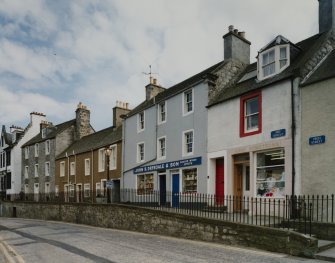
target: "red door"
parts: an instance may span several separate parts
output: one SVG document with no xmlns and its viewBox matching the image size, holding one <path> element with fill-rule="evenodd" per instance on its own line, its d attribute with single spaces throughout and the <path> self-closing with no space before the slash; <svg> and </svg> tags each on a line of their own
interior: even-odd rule
<svg viewBox="0 0 335 263">
<path fill-rule="evenodd" d="M 216 162 L 216 202 L 219 203 L 224 203 L 224 159 L 217 159 Z"/>
</svg>

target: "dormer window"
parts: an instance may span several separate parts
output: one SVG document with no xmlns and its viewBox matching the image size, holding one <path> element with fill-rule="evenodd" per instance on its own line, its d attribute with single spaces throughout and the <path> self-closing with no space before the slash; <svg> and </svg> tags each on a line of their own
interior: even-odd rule
<svg viewBox="0 0 335 263">
<path fill-rule="evenodd" d="M 280 73 L 290 65 L 290 48 L 295 48 L 294 44 L 293 44 L 288 40 L 282 36 L 278 36 L 259 51 L 257 65 L 258 80 L 262 80 Z"/>
<path fill-rule="evenodd" d="M 278 45 L 280 46 L 275 46 L 270 49 L 262 51 L 259 55 L 258 58 L 258 79 L 262 80 L 275 75 L 279 73 L 289 66 L 289 45 Z"/>
</svg>

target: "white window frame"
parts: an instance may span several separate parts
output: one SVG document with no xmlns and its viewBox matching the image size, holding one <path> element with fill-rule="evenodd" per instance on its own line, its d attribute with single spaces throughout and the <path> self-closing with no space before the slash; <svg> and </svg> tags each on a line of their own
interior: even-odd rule
<svg viewBox="0 0 335 263">
<path fill-rule="evenodd" d="M 259 129 L 260 122 L 259 117 L 260 119 L 260 113 L 259 111 L 260 107 L 259 102 L 260 104 L 259 96 L 255 96 L 245 100 L 244 103 L 244 133 L 249 133 L 254 131 L 258 131 Z M 258 104 L 258 108 L 257 106 L 258 111 L 250 114 L 248 116 L 247 111 L 247 102 L 252 100 L 256 100 Z M 252 128 L 248 128 L 248 118 L 252 117 L 257 115 L 258 117 L 258 122 L 256 127 Z"/>
<path fill-rule="evenodd" d="M 106 161 L 105 150 L 106 149 L 102 148 L 98 150 L 98 172 L 104 172 L 105 170 Z"/>
<path fill-rule="evenodd" d="M 258 69 L 258 79 L 261 80 L 272 77 L 273 76 L 280 73 L 281 72 L 287 68 L 290 64 L 290 46 L 289 44 L 286 44 L 282 45 L 278 45 L 266 50 L 262 51 L 258 56 L 258 61 L 257 65 Z M 266 76 L 264 76 L 263 69 L 263 55 L 270 52 L 274 50 L 274 56 L 275 69 L 274 73 Z M 280 55 L 280 51 L 282 48 L 286 48 L 286 59 L 287 63 L 282 67 L 280 67 L 280 60 L 281 62 Z"/>
<path fill-rule="evenodd" d="M 45 176 L 50 176 L 50 162 L 45 162 Z"/>
<path fill-rule="evenodd" d="M 137 155 L 137 163 L 143 163 L 145 160 L 145 142 L 141 142 L 137 143 L 136 153 Z M 140 145 L 143 145 L 143 159 L 141 158 Z"/>
<path fill-rule="evenodd" d="M 29 175 L 29 166 L 25 166 L 24 173 L 24 178 L 27 179 L 28 179 Z"/>
<path fill-rule="evenodd" d="M 48 155 L 50 154 L 50 140 L 46 140 L 45 143 L 45 154 Z"/>
<path fill-rule="evenodd" d="M 25 159 L 29 159 L 29 146 L 28 146 L 26 147 L 25 147 L 24 151 L 25 149 Z"/>
<path fill-rule="evenodd" d="M 60 162 L 60 177 L 64 177 L 65 175 L 65 161 L 61 161 L 63 162 Z"/>
<path fill-rule="evenodd" d="M 34 146 L 35 157 L 38 157 L 39 155 L 39 145 L 37 142 Z"/>
<path fill-rule="evenodd" d="M 40 165 L 36 164 L 34 166 L 34 176 L 35 178 L 39 177 L 39 166 Z"/>
<path fill-rule="evenodd" d="M 85 183 L 84 186 L 84 197 L 90 197 L 90 184 L 89 183 Z M 88 189 L 88 193 L 87 195 L 87 191 Z"/>
<path fill-rule="evenodd" d="M 70 162 L 70 174 L 71 176 L 75 175 L 75 169 L 76 171 L 75 167 L 76 168 L 75 166 L 75 162 L 73 161 L 74 162 Z"/>
<path fill-rule="evenodd" d="M 194 145 L 195 141 L 194 136 L 194 129 L 190 129 L 190 130 L 183 131 L 182 144 L 182 152 L 183 156 L 190 156 L 194 154 Z M 187 140 L 186 136 L 188 133 L 192 133 L 192 152 L 187 152 Z"/>
<path fill-rule="evenodd" d="M 85 164 L 84 162 L 85 170 L 85 176 L 89 176 L 91 174 L 90 159 L 88 158 L 84 160 Z"/>
<path fill-rule="evenodd" d="M 101 183 L 102 182 L 97 182 L 96 185 L 96 190 L 95 188 L 96 192 L 96 194 L 95 192 L 96 197 L 98 197 L 98 195 L 103 196 L 102 192 Z"/>
<path fill-rule="evenodd" d="M 144 131 L 145 129 L 145 111 L 143 111 L 137 114 L 137 131 L 138 133 Z M 141 120 L 141 115 L 143 115 L 143 120 Z"/>
<path fill-rule="evenodd" d="M 117 145 L 115 144 L 111 146 L 110 145 L 111 154 L 109 160 L 110 164 L 109 162 L 109 169 L 112 170 L 116 170 L 117 168 Z"/>
<path fill-rule="evenodd" d="M 187 90 L 183 92 L 182 101 L 183 116 L 186 116 L 193 113 L 194 111 L 194 90 L 193 88 L 188 90 Z M 189 93 L 191 93 L 192 97 L 191 106 L 192 104 L 192 110 L 190 111 L 186 110 L 189 108 L 187 106 L 188 102 L 186 101 L 187 97 L 187 96 L 185 95 Z"/>
<path fill-rule="evenodd" d="M 166 123 L 167 119 L 167 101 L 163 101 L 158 104 L 158 124 L 161 124 Z M 164 117 L 165 116 L 164 120 L 162 120 L 162 114 L 164 113 Z M 164 111 L 163 113 L 162 110 L 163 108 L 164 110 Z M 162 108 L 162 104 L 164 104 L 163 106 Z"/>
<path fill-rule="evenodd" d="M 157 139 L 157 160 L 162 160 L 166 159 L 166 154 L 167 149 L 166 136 L 162 136 Z M 164 155 L 161 154 L 161 149 L 162 151 L 161 145 L 161 141 L 164 140 Z"/>
</svg>

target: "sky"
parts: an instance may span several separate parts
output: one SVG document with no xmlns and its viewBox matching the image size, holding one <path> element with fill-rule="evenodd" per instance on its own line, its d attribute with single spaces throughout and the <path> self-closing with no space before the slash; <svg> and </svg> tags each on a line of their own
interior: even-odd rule
<svg viewBox="0 0 335 263">
<path fill-rule="evenodd" d="M 112 109 L 118 101 L 128 102 L 130 108 L 134 108 L 145 99 L 145 87 L 149 82 L 149 64 L 152 68 L 153 75 L 161 86 L 168 88 L 215 64 L 223 59 L 223 41 L 222 36 L 228 32 L 228 26 L 232 25 L 240 31 L 246 32 L 246 37 L 251 43 L 251 62 L 255 62 L 256 52 L 278 35 L 282 35 L 294 43 L 318 33 L 318 0 L 127 0 L 0 0 L 0 125 L 6 125 L 8 131 L 11 125 L 26 127 L 30 121 L 30 112 L 41 112 L 46 114 L 47 120 L 56 124 L 75 118 L 75 111 L 79 102 L 84 103 L 91 112 L 91 123 L 96 132 L 112 125 Z"/>
</svg>

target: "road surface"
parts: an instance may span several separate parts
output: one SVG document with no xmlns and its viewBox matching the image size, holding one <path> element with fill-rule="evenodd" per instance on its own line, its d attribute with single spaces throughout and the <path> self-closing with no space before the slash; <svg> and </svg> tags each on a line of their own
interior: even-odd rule
<svg viewBox="0 0 335 263">
<path fill-rule="evenodd" d="M 257 250 L 229 246 L 218 244 L 186 240 L 168 237 L 116 230 L 93 227 L 57 222 L 11 218 L 0 218 L 0 245 L 5 246 L 10 249 L 9 253 L 14 258 L 16 262 L 37 263 L 49 263 L 47 262 L 67 263 L 104 262 L 108 263 L 125 262 L 162 262 L 179 263 L 196 262 L 202 263 L 209 262 L 213 263 L 218 262 L 241 262 L 256 263 L 267 262 L 276 263 L 287 262 L 291 263 L 306 262 L 325 262 L 301 258 L 294 258 L 283 254 L 273 253 Z"/>
</svg>

